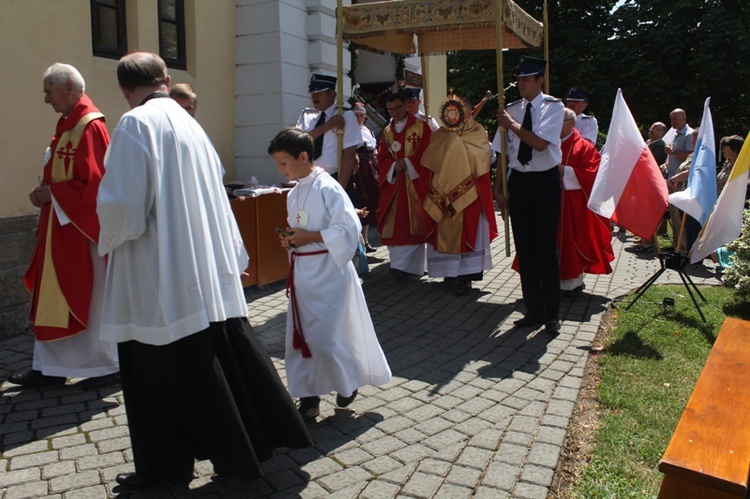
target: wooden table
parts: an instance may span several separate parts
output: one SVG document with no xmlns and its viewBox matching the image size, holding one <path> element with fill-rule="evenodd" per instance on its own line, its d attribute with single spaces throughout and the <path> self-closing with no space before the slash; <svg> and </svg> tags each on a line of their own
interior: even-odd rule
<svg viewBox="0 0 750 499">
<path fill-rule="evenodd" d="M 236 198 L 229 201 L 239 228 L 246 249 L 250 257 L 249 267 L 245 272 L 250 275 L 242 277 L 242 283 L 244 287 L 256 285 L 260 286 L 282 280 L 288 277 L 289 266 L 287 253 L 281 246 L 274 228 L 287 226 L 286 218 L 287 214 L 286 205 L 287 192 L 265 194 L 257 197 Z"/>
</svg>

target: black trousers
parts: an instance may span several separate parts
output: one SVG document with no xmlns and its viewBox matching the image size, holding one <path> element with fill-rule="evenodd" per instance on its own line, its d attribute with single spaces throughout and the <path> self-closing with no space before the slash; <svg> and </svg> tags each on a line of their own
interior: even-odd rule
<svg viewBox="0 0 750 499">
<path fill-rule="evenodd" d="M 282 446 L 299 448 L 310 445 L 310 438 L 305 425 L 265 350 L 255 337 L 246 319 L 236 318 L 219 323 L 212 323 L 209 328 L 166 345 L 156 346 L 130 341 L 118 345 L 123 392 L 136 470 L 136 474 L 145 479 L 156 478 L 184 477 L 192 473 L 195 459 L 210 459 L 217 474 L 252 479 L 262 475 L 260 462 L 273 456 L 273 448 Z"/>
<path fill-rule="evenodd" d="M 557 239 L 561 199 L 561 185 L 559 169 L 555 167 L 547 171 L 524 173 L 512 169 L 508 184 L 509 198 L 509 211 L 520 271 L 523 299 L 528 313 L 543 315 L 546 318 L 558 318 L 560 303 L 560 278 Z"/>
</svg>

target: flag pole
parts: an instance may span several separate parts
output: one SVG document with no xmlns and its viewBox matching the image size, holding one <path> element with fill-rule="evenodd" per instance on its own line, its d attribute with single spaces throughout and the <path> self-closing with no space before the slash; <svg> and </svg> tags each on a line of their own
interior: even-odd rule
<svg viewBox="0 0 750 499">
<path fill-rule="evenodd" d="M 496 54 L 498 92 L 497 97 L 499 109 L 502 110 L 505 108 L 505 93 L 503 81 L 503 11 L 502 4 L 506 0 L 495 0 L 494 4 L 495 8 Z M 496 172 L 495 182 L 501 182 L 502 193 L 507 202 L 508 198 L 507 173 L 507 147 L 506 136 L 507 132 L 503 127 L 499 127 L 501 154 L 498 160 L 498 169 Z M 506 257 L 510 255 L 509 211 L 507 207 L 503 212 L 505 244 L 505 253 Z"/>
<path fill-rule="evenodd" d="M 336 18 L 337 54 L 337 108 L 339 116 L 343 116 L 343 24 L 343 15 L 342 0 L 337 0 Z M 338 165 L 340 166 L 342 162 L 343 144 L 343 129 L 337 128 L 337 151 Z"/>
<path fill-rule="evenodd" d="M 428 81 L 429 83 L 430 63 L 430 55 L 422 54 L 420 57 L 421 61 L 422 77 L 422 85 L 425 113 L 426 116 L 430 116 L 430 109 L 429 88 Z"/>
<path fill-rule="evenodd" d="M 679 249 L 681 245 L 681 242 L 683 237 L 687 214 L 688 213 L 684 212 L 683 213 L 679 230 L 679 236 L 675 243 L 674 251 L 675 253 L 679 253 Z M 686 251 L 689 251 L 689 248 L 686 248 Z M 674 238 L 674 233 L 673 236 Z"/>
</svg>

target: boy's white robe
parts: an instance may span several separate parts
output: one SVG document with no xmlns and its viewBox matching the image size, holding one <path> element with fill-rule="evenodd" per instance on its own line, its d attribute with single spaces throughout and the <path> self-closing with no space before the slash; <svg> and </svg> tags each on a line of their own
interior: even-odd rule
<svg viewBox="0 0 750 499">
<path fill-rule="evenodd" d="M 105 173 L 98 192 L 97 207 L 101 228 L 98 250 L 100 255 L 109 255 L 102 322 L 102 340 L 122 342 L 133 340 L 152 345 L 166 345 L 207 328 L 209 323 L 247 316 L 247 307 L 239 276 L 247 266 L 248 258 L 221 179 L 221 162 L 203 129 L 170 98 L 155 98 L 131 110 L 120 119 L 105 157 Z M 175 137 L 188 138 L 178 142 Z"/>
<path fill-rule="evenodd" d="M 297 227 L 296 215 L 301 209 L 309 216 L 304 230 L 320 231 L 324 242 L 306 245 L 293 250 L 299 252 L 311 252 L 326 249 L 329 253 L 297 256 L 294 265 L 294 283 L 300 322 L 305 340 L 311 351 L 313 357 L 303 359 L 301 350 L 295 350 L 292 345 L 293 323 L 291 308 L 287 316 L 286 339 L 286 368 L 289 391 L 292 397 L 303 397 L 327 394 L 333 390 L 347 397 L 356 389 L 368 384 L 384 384 L 391 380 L 391 372 L 377 338 L 358 277 L 351 261 L 358 243 L 361 225 L 351 202 L 340 184 L 317 166 L 313 173 L 302 179 L 288 195 L 287 204 L 289 227 Z"/>
</svg>

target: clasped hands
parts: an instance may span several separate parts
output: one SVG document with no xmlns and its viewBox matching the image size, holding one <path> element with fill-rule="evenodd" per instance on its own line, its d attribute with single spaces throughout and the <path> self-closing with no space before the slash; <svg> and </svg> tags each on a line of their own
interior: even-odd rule
<svg viewBox="0 0 750 499">
<path fill-rule="evenodd" d="M 40 208 L 44 204 L 51 202 L 50 185 L 41 185 L 34 188 L 29 194 L 29 198 L 31 202 L 35 207 Z"/>
<path fill-rule="evenodd" d="M 286 227 L 283 232 L 279 232 L 279 237 L 282 247 L 287 250 L 293 249 L 314 242 L 313 233 L 300 228 L 296 228 Z"/>
</svg>

